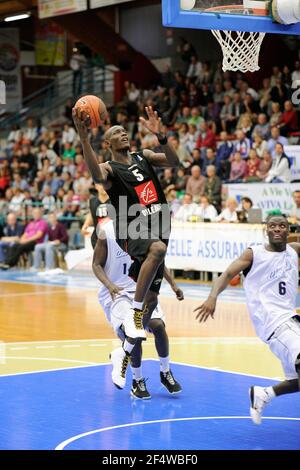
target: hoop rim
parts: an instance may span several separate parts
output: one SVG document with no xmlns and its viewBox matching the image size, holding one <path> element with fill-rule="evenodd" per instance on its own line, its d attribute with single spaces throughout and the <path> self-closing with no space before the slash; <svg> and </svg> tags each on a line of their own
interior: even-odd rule
<svg viewBox="0 0 300 470">
<path fill-rule="evenodd" d="M 224 5 L 222 6 L 217 6 L 209 8 L 208 8 L 202 11 L 205 13 L 220 13 L 228 11 L 228 14 L 233 13 L 241 14 L 245 14 L 245 12 L 250 10 L 253 15 L 262 16 L 269 16 L 267 8 L 262 8 L 244 7 L 240 5 Z"/>
</svg>

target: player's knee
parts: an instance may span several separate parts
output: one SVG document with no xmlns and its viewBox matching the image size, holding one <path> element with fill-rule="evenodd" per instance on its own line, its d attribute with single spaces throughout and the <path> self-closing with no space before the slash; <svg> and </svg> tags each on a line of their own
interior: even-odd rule
<svg viewBox="0 0 300 470">
<path fill-rule="evenodd" d="M 159 259 L 163 260 L 165 256 L 167 251 L 167 247 L 166 246 L 163 242 L 159 241 L 158 242 L 154 242 L 151 246 L 149 252 L 154 256 Z"/>
<path fill-rule="evenodd" d="M 296 363 L 295 364 L 297 373 L 300 374 L 300 354 L 299 354 L 296 360 Z"/>
<path fill-rule="evenodd" d="M 165 326 L 164 322 L 160 319 L 151 319 L 149 322 L 149 328 L 152 332 L 154 336 L 158 336 L 164 334 L 165 332 Z"/>
</svg>

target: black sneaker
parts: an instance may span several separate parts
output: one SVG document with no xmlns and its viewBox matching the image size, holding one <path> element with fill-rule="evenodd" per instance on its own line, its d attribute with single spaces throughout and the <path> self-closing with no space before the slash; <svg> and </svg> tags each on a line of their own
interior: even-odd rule
<svg viewBox="0 0 300 470">
<path fill-rule="evenodd" d="M 136 398 L 144 400 L 147 399 L 151 399 L 151 396 L 147 389 L 146 384 L 146 380 L 143 378 L 137 381 L 134 378 L 133 380 L 131 390 L 131 396 Z"/>
<path fill-rule="evenodd" d="M 170 394 L 175 394 L 179 393 L 183 390 L 182 389 L 179 383 L 175 380 L 171 370 L 170 370 L 166 372 L 160 372 L 160 377 L 162 385 L 167 389 Z"/>
</svg>

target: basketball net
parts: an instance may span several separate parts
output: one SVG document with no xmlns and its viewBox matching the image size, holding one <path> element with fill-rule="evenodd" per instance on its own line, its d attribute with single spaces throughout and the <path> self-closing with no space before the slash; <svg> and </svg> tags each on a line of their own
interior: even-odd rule
<svg viewBox="0 0 300 470">
<path fill-rule="evenodd" d="M 265 36 L 265 33 L 255 33 L 232 31 L 212 30 L 212 32 L 218 41 L 222 49 L 223 55 L 223 71 L 231 71 L 252 72 L 258 71 L 260 69 L 259 64 L 259 55 L 261 46 Z"/>
<path fill-rule="evenodd" d="M 223 71 L 240 71 L 244 73 L 249 72 L 254 72 L 259 70 L 259 59 L 260 49 L 266 33 L 260 32 L 248 32 L 221 30 L 212 30 L 212 32 L 218 41 L 222 49 L 223 55 Z M 206 11 L 222 13 L 231 13 L 233 9 L 242 14 L 247 14 L 251 11 L 252 14 L 261 15 L 267 15 L 268 13 L 267 9 L 269 1 L 247 0 L 243 0 L 243 7 L 232 5 L 206 9 Z"/>
</svg>

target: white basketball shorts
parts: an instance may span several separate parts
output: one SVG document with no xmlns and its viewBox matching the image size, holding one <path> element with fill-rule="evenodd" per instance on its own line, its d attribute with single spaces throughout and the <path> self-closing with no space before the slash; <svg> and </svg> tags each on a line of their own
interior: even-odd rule
<svg viewBox="0 0 300 470">
<path fill-rule="evenodd" d="M 290 318 L 276 329 L 268 344 L 271 350 L 281 362 L 287 380 L 297 379 L 298 375 L 296 371 L 296 361 L 300 353 L 300 321 L 296 318 Z"/>
</svg>

